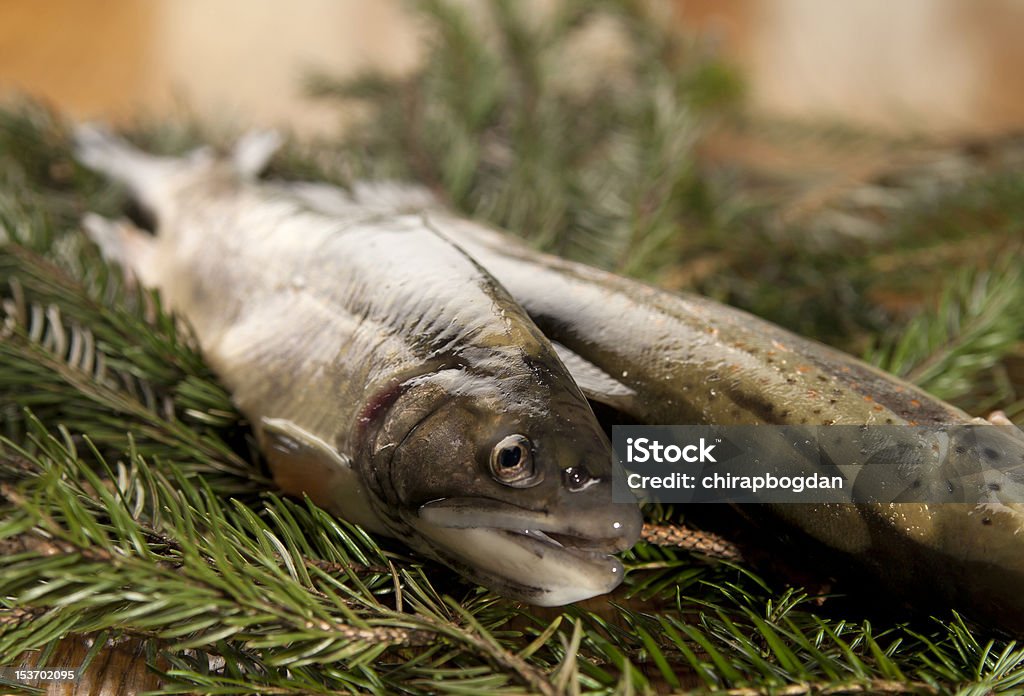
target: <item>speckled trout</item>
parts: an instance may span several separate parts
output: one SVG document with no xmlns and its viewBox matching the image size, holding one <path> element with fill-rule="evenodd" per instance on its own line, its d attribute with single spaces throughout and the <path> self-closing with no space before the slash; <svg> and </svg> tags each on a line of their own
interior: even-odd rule
<svg viewBox="0 0 1024 696">
<path fill-rule="evenodd" d="M 588 403 L 540 331 L 500 285 L 472 259 L 413 215 L 392 215 L 365 225 L 311 206 L 289 186 L 257 182 L 254 176 L 272 150 L 271 138 L 256 136 L 243 140 L 232 159 L 200 151 L 183 158 L 153 157 L 98 129 L 83 127 L 76 132 L 79 161 L 125 186 L 156 222 L 156 236 L 92 217 L 86 227 L 108 257 L 121 264 L 143 284 L 158 289 L 167 304 L 191 323 L 204 355 L 254 429 L 277 483 L 286 493 L 305 494 L 329 511 L 378 533 L 399 538 L 418 551 L 507 596 L 542 605 L 560 605 L 607 592 L 620 584 L 624 567 L 613 554 L 633 545 L 642 526 L 637 505 L 612 504 L 610 446 Z"/>
<path fill-rule="evenodd" d="M 1024 439 L 1016 428 L 984 424 L 909 384 L 841 352 L 799 336 L 749 314 L 699 296 L 670 293 L 599 270 L 534 251 L 503 234 L 445 211 L 422 189 L 384 183 L 357 185 L 351 193 L 325 186 L 298 185 L 297 191 L 312 205 L 355 219 L 418 211 L 423 225 L 460 245 L 503 284 L 551 340 L 587 396 L 642 424 L 884 425 L 889 433 L 901 425 L 935 426 L 944 445 L 916 467 L 922 484 L 943 486 L 945 471 L 997 471 L 1003 474 L 975 503 L 807 504 L 773 505 L 772 514 L 848 557 L 890 586 L 910 596 L 931 596 L 1017 632 L 1024 630 L 1024 515 L 1021 472 L 1024 461 Z M 907 452 L 918 443 L 908 441 L 905 448 L 888 441 L 889 452 Z M 841 444 L 824 442 L 837 458 L 844 456 Z M 887 454 L 880 450 L 858 454 L 878 460 Z M 893 456 L 892 466 L 908 466 L 904 458 Z"/>
</svg>

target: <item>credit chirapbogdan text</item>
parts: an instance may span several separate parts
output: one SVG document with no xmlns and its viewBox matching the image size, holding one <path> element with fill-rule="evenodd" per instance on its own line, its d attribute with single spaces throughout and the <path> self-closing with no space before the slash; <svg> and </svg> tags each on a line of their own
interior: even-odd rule
<svg viewBox="0 0 1024 696">
<path fill-rule="evenodd" d="M 676 472 L 662 476 L 645 476 L 635 472 L 627 474 L 627 482 L 631 489 L 663 488 L 706 489 L 738 489 L 756 492 L 767 489 L 785 489 L 798 493 L 807 489 L 830 488 L 842 488 L 845 480 L 840 476 L 829 477 L 817 475 L 797 476 L 776 476 L 770 473 L 754 476 L 742 476 L 718 472 L 702 476 L 688 473 Z M 716 444 L 709 444 L 705 438 L 700 438 L 698 443 L 680 446 L 673 444 L 665 445 L 655 440 L 640 438 L 627 438 L 627 464 L 652 462 L 657 463 L 717 463 L 713 453 Z"/>
</svg>

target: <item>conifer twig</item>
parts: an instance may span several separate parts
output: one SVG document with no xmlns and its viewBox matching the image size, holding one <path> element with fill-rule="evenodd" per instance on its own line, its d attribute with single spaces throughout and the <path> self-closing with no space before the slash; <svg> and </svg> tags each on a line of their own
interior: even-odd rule
<svg viewBox="0 0 1024 696">
<path fill-rule="evenodd" d="M 717 559 L 734 561 L 742 559 L 742 554 L 736 545 L 717 535 L 709 532 L 694 529 L 682 524 L 663 524 L 653 525 L 648 523 L 644 525 L 640 536 L 644 541 L 660 546 L 673 546 L 691 552 L 700 553 Z"/>
</svg>

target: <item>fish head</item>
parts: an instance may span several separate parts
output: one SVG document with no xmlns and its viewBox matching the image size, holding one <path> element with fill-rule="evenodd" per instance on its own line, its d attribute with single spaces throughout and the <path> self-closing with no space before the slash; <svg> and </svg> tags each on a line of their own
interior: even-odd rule
<svg viewBox="0 0 1024 696">
<path fill-rule="evenodd" d="M 389 514 L 402 516 L 402 535 L 410 545 L 504 595 L 538 605 L 556 606 L 606 593 L 622 582 L 623 564 L 613 554 L 630 548 L 638 538 L 642 524 L 638 505 L 612 502 L 613 457 L 608 440 L 581 394 L 542 375 L 530 382 L 474 376 L 460 370 L 447 370 L 420 381 L 403 395 L 385 429 L 392 432 L 383 439 L 397 445 L 378 448 L 373 465 L 374 488 L 384 500 Z"/>
</svg>

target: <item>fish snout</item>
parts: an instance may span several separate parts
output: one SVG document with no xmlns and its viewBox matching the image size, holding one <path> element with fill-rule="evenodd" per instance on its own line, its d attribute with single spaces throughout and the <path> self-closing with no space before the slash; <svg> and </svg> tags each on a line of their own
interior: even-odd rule
<svg viewBox="0 0 1024 696">
<path fill-rule="evenodd" d="M 563 489 L 559 507 L 562 511 L 563 527 L 557 531 L 557 537 L 565 537 L 572 540 L 572 546 L 580 548 L 590 548 L 608 553 L 616 553 L 630 549 L 640 538 L 643 522 L 639 505 L 635 502 L 615 502 L 612 496 L 612 484 L 609 477 L 602 477 L 595 485 L 583 490 L 576 490 L 570 485 Z"/>
</svg>

